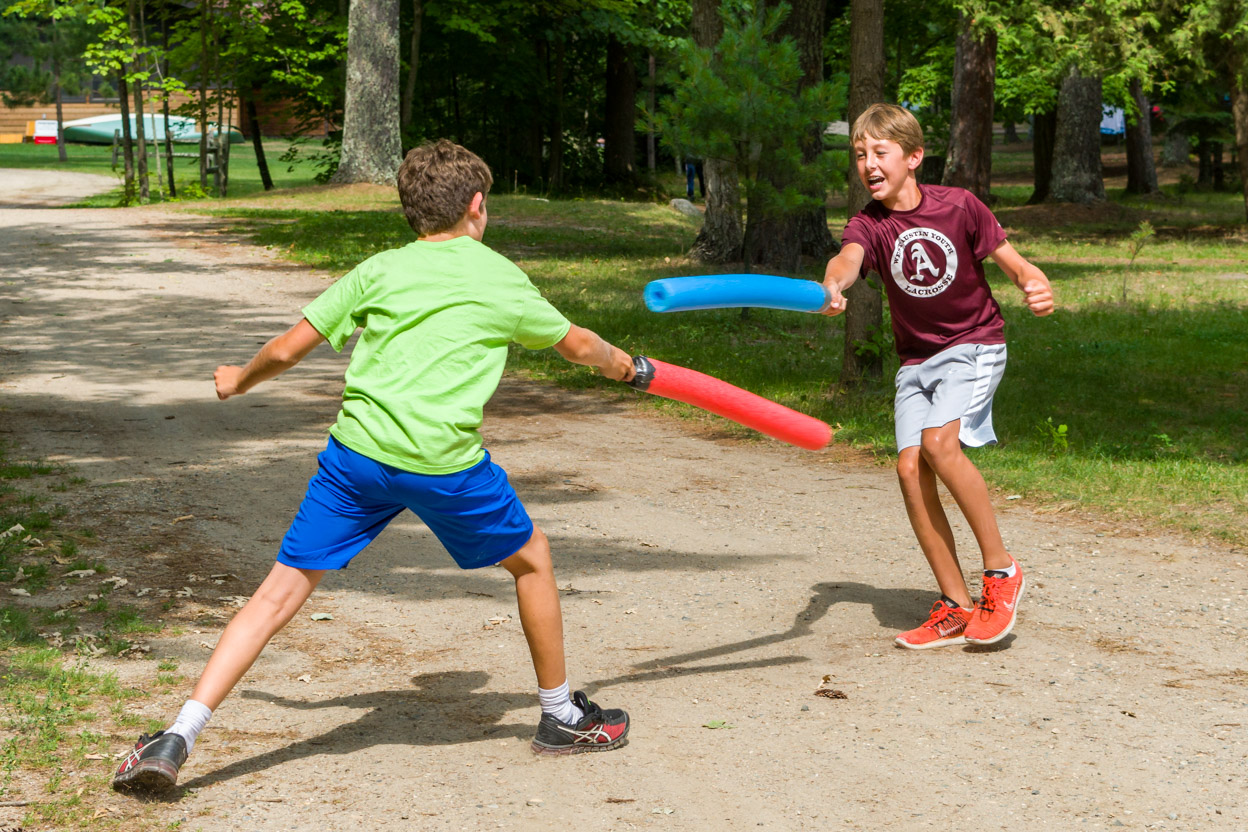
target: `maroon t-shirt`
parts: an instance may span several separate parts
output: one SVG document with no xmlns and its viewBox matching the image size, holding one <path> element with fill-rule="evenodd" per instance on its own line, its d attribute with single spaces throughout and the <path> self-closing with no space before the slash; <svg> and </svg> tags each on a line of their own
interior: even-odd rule
<svg viewBox="0 0 1248 832">
<path fill-rule="evenodd" d="M 857 243 L 865 249 L 865 266 L 882 275 L 889 301 L 896 348 L 903 365 L 918 363 L 949 347 L 964 343 L 1005 344 L 1003 319 L 984 275 L 982 261 L 1005 241 L 1007 235 L 989 209 L 969 191 L 955 187 L 920 185 L 922 198 L 918 207 L 909 211 L 891 211 L 874 201 L 848 221 L 842 243 Z"/>
</svg>

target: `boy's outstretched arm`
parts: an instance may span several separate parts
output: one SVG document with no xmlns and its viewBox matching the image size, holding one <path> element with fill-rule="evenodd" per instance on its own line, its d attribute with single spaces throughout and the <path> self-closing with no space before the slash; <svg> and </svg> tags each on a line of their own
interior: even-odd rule
<svg viewBox="0 0 1248 832">
<path fill-rule="evenodd" d="M 861 244 L 849 243 L 844 245 L 839 253 L 828 262 L 823 284 L 830 297 L 830 304 L 823 314 L 832 316 L 840 314 L 846 310 L 846 300 L 842 293 L 857 280 L 863 263 L 865 252 Z"/>
<path fill-rule="evenodd" d="M 219 366 L 213 374 L 219 399 L 224 400 L 233 395 L 243 394 L 260 382 L 270 379 L 293 367 L 326 338 L 304 318 L 289 330 L 266 343 L 244 367 L 225 365 Z"/>
<path fill-rule="evenodd" d="M 1045 316 L 1051 314 L 1054 308 L 1054 300 L 1050 284 L 1045 274 L 1037 267 L 1021 256 L 1008 241 L 1003 243 L 989 255 L 1023 293 L 1027 304 L 1035 316 Z"/>
<path fill-rule="evenodd" d="M 573 324 L 566 336 L 553 347 L 569 362 L 596 367 L 605 377 L 618 381 L 629 381 L 635 376 L 635 370 L 631 356 L 607 342 L 592 331 Z"/>
</svg>

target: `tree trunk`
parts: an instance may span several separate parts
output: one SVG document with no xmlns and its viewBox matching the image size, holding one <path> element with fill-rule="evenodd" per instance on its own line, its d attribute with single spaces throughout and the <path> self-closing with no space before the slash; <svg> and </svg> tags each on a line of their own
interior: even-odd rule
<svg viewBox="0 0 1248 832">
<path fill-rule="evenodd" d="M 124 67 L 118 71 L 118 87 L 122 128 L 122 139 L 124 166 L 124 198 L 127 205 L 135 198 L 135 162 L 130 119 L 129 96 L 129 88 Z"/>
<path fill-rule="evenodd" d="M 1135 123 L 1128 121 L 1125 137 L 1127 156 L 1127 184 L 1126 191 L 1133 194 L 1146 195 L 1160 193 L 1153 156 L 1151 126 L 1151 109 L 1148 99 L 1144 96 L 1140 81 L 1136 79 L 1130 82 L 1130 92 L 1135 105 L 1136 115 Z"/>
<path fill-rule="evenodd" d="M 1048 199 L 1052 168 L 1057 118 L 1056 111 L 1033 115 L 1033 193 L 1027 204 L 1038 204 Z"/>
<path fill-rule="evenodd" d="M 63 92 L 61 77 L 57 22 L 55 16 L 52 20 L 52 66 L 54 85 L 54 96 L 56 108 L 58 157 L 60 162 L 67 162 L 68 160 L 64 137 Z"/>
<path fill-rule="evenodd" d="M 409 66 L 401 105 L 400 118 L 402 126 L 410 126 L 412 121 L 413 109 L 420 57 L 420 46 L 423 18 L 423 0 L 412 0 L 412 6 L 414 15 L 411 35 L 409 43 Z"/>
<path fill-rule="evenodd" d="M 851 126 L 868 106 L 883 100 L 885 69 L 883 0 L 851 0 L 850 49 L 849 120 Z M 840 379 L 842 384 L 856 385 L 867 379 L 881 379 L 883 372 L 883 356 L 866 352 L 860 354 L 857 349 L 860 343 L 869 341 L 883 325 L 883 297 L 868 275 L 864 274 L 847 291 L 843 365 Z M 870 202 L 870 196 L 851 163 L 848 194 L 848 211 L 851 218 Z"/>
<path fill-rule="evenodd" d="M 723 263 L 735 261 L 741 257 L 743 243 L 738 176 L 735 164 L 721 160 L 707 158 L 704 162 L 704 178 L 706 189 L 704 220 L 689 255 L 702 263 Z M 719 16 L 719 0 L 693 0 L 691 29 L 694 42 L 700 48 L 715 48 L 723 35 L 723 22 Z"/>
<path fill-rule="evenodd" d="M 207 191 L 208 155 L 208 136 L 209 132 L 207 94 L 210 67 L 208 41 L 209 25 L 208 0 L 201 0 L 200 11 L 200 78 L 199 101 L 200 123 L 199 160 L 199 174 L 201 190 Z"/>
<path fill-rule="evenodd" d="M 949 144 L 942 184 L 965 188 L 984 202 L 988 202 L 990 189 L 997 35 L 995 31 L 975 32 L 971 18 L 962 13 L 956 45 L 952 85 L 952 109 Z"/>
<path fill-rule="evenodd" d="M 364 182 L 394 186 L 398 167 L 402 160 L 399 115 L 399 0 L 352 0 L 349 12 L 347 72 L 342 148 L 339 166 L 330 181 L 340 184 Z"/>
<path fill-rule="evenodd" d="M 165 142 L 165 156 L 169 199 L 176 199 L 175 170 L 175 160 L 172 141 L 172 133 L 170 125 L 170 108 L 167 94 L 163 100 L 163 111 Z"/>
<path fill-rule="evenodd" d="M 1016 124 L 1012 121 L 1006 121 L 1003 126 L 1004 131 L 1003 142 L 1007 144 L 1016 144 L 1020 142 L 1020 138 L 1017 132 Z"/>
<path fill-rule="evenodd" d="M 224 197 L 228 195 L 230 154 L 232 144 L 230 140 L 235 101 L 231 95 L 227 112 L 224 119 L 224 130 L 219 134 L 225 138 L 220 146 L 219 164 L 221 168 L 221 182 L 219 190 L 219 196 Z"/>
<path fill-rule="evenodd" d="M 136 81 L 133 86 L 135 108 L 137 153 L 137 172 L 140 204 L 146 204 L 150 199 L 150 187 L 148 167 L 145 117 L 143 103 L 142 82 Z"/>
<path fill-rule="evenodd" d="M 1077 66 L 1072 66 L 1063 79 L 1058 101 L 1053 167 L 1051 177 L 1049 199 L 1058 202 L 1089 203 L 1106 200 L 1103 181 L 1100 151 L 1100 123 L 1102 119 L 1102 88 L 1100 76 L 1082 76 Z"/>
<path fill-rule="evenodd" d="M 57 68 L 54 75 L 55 97 L 57 125 L 57 134 L 58 158 L 60 162 L 67 162 L 68 160 L 64 136 L 63 92 L 60 80 L 59 68 Z"/>
<path fill-rule="evenodd" d="M 550 140 L 547 172 L 548 188 L 553 192 L 563 191 L 564 185 L 563 169 L 564 155 L 564 138 L 563 107 L 566 53 L 566 43 L 561 37 L 554 45 L 553 51 L 554 55 L 553 64 L 548 67 L 551 85 L 551 99 L 548 103 L 550 118 L 549 132 Z"/>
<path fill-rule="evenodd" d="M 1211 150 L 1212 142 L 1203 137 L 1198 140 L 1197 149 L 1198 171 L 1196 186 L 1203 188 L 1208 188 L 1212 186 L 1213 180 L 1213 170 Z"/>
<path fill-rule="evenodd" d="M 656 140 L 653 118 L 655 110 L 656 59 L 652 50 L 648 55 L 647 67 L 648 71 L 647 98 L 647 135 L 646 139 L 647 157 L 647 169 L 652 178 L 657 171 Z"/>
<path fill-rule="evenodd" d="M 1170 126 L 1165 134 L 1161 162 L 1162 166 L 1168 168 L 1186 166 L 1189 162 L 1191 151 L 1188 132 L 1183 122 L 1179 122 Z"/>
<path fill-rule="evenodd" d="M 1238 165 L 1245 206 L 1245 214 L 1248 218 L 1248 79 L 1244 78 L 1242 66 L 1238 68 L 1231 90 L 1232 110 L 1234 125 L 1235 144 L 1237 149 Z"/>
<path fill-rule="evenodd" d="M 162 108 L 164 123 L 164 143 L 168 190 L 170 199 L 176 199 L 175 170 L 172 139 L 170 127 L 170 109 L 168 93 L 162 97 Z M 166 7 L 162 10 L 161 27 L 163 51 L 165 60 L 164 65 L 164 76 L 169 77 L 169 49 L 168 8 Z"/>
<path fill-rule="evenodd" d="M 636 175 L 635 167 L 636 73 L 628 48 L 612 35 L 607 44 L 607 69 L 605 95 L 604 132 L 604 172 L 606 180 L 611 183 L 633 183 Z"/>
<path fill-rule="evenodd" d="M 821 186 L 806 194 L 818 204 L 777 221 L 784 226 L 774 238 L 772 249 L 778 256 L 773 261 L 787 270 L 797 268 L 799 253 L 821 260 L 838 247 L 828 228 L 826 205 L 826 188 Z M 826 2 L 822 0 L 787 0 L 790 6 L 790 14 L 778 33 L 779 37 L 792 37 L 798 48 L 803 76 L 799 86 L 800 92 L 824 81 L 824 37 L 826 33 Z M 802 147 L 803 164 L 815 164 L 823 151 L 823 124 L 812 124 Z M 777 250 L 777 246 L 796 246 L 798 251 L 791 255 Z M 769 0 L 769 5 L 777 1 Z"/>
<path fill-rule="evenodd" d="M 246 96 L 245 106 L 252 133 L 252 142 L 263 187 L 266 191 L 274 189 L 274 184 L 268 167 L 262 140 L 262 134 L 255 99 L 259 89 L 253 88 L 250 95 Z"/>
</svg>

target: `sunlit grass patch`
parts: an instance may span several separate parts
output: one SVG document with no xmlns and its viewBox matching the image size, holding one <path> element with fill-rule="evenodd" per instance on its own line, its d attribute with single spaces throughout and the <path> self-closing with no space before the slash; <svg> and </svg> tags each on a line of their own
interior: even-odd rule
<svg viewBox="0 0 1248 832">
<path fill-rule="evenodd" d="M 1234 215 L 1234 194 L 1173 194 L 1157 200 L 1124 200 L 1084 211 L 1066 206 L 1006 206 L 1000 213 L 1020 251 L 1044 270 L 1054 283 L 1058 312 L 1038 320 L 1023 308 L 1020 294 L 991 262 L 985 268 L 1007 322 L 1010 361 L 993 409 L 1001 446 L 974 453 L 992 484 L 1051 503 L 1074 501 L 1079 507 L 1147 519 L 1150 523 L 1244 543 L 1248 538 L 1246 513 L 1225 510 L 1248 489 L 1248 338 L 1248 236 Z M 595 200 L 543 200 L 520 196 L 492 196 L 486 242 L 519 264 L 560 311 L 634 354 L 645 354 L 711 374 L 837 425 L 837 440 L 892 455 L 892 383 L 897 360 L 890 354 L 883 378 L 859 391 L 837 386 L 843 347 L 843 320 L 772 310 L 713 310 L 659 315 L 643 306 L 640 291 L 652 279 L 712 271 L 685 258 L 698 224 L 663 205 Z M 398 212 L 245 211 L 217 212 L 247 222 L 238 228 L 293 259 L 325 268 L 333 278 L 379 250 L 409 243 L 414 237 Z M 637 396 L 545 351 L 512 350 L 512 368 L 571 387 L 595 387 L 628 397 Z M 1040 429 L 1048 420 L 1067 427 L 1066 448 L 1055 456 L 1052 437 Z M 1132 257 L 1131 236 L 1146 217 L 1157 230 Z M 692 408 L 640 396 L 647 406 L 690 415 Z M 818 277 L 820 265 L 811 263 L 803 277 Z"/>
</svg>

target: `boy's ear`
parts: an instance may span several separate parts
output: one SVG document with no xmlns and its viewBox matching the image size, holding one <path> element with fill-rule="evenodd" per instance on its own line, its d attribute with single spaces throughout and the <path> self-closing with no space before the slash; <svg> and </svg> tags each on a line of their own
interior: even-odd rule
<svg viewBox="0 0 1248 832">
<path fill-rule="evenodd" d="M 907 163 L 908 170 L 913 171 L 917 169 L 922 162 L 924 157 L 924 147 L 919 147 L 908 156 Z"/>
<path fill-rule="evenodd" d="M 473 196 L 468 209 L 468 213 L 473 216 L 479 216 L 482 212 L 483 205 L 485 200 L 485 196 L 483 192 L 478 192 Z"/>
</svg>

